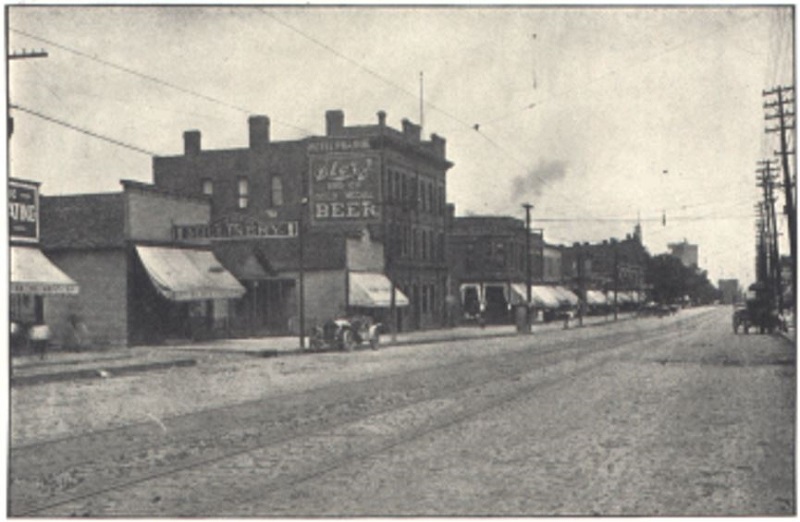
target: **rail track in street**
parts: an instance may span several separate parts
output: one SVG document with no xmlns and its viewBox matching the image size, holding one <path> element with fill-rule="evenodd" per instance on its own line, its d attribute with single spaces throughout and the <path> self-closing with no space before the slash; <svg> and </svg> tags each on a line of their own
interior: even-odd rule
<svg viewBox="0 0 800 522">
<path fill-rule="evenodd" d="M 10 516 L 56 516 L 109 514 L 129 515 L 158 514 L 175 516 L 208 515 L 208 504 L 181 505 L 179 498 L 169 499 L 164 495 L 141 512 L 99 507 L 96 499 L 112 497 L 134 489 L 147 490 L 149 484 L 170 483 L 187 474 L 235 490 L 239 503 L 265 491 L 281 489 L 392 448 L 536 391 L 554 380 L 578 377 L 582 372 L 619 357 L 640 343 L 674 339 L 677 331 L 699 329 L 710 320 L 707 313 L 664 323 L 651 330 L 616 333 L 599 330 L 597 337 L 567 345 L 565 339 L 553 338 L 531 350 L 524 337 L 508 339 L 520 345 L 500 355 L 469 356 L 457 361 L 326 386 L 297 393 L 280 395 L 163 419 L 15 447 L 10 454 Z M 271 463 L 263 473 L 270 476 L 256 490 L 237 483 L 235 470 L 211 473 L 204 477 L 203 470 L 225 467 L 225 463 L 242 458 Z M 406 420 L 395 425 L 395 432 L 381 437 L 353 437 L 353 427 L 378 426 L 392 416 Z M 295 460 L 287 466 L 280 462 L 286 454 Z M 420 415 L 405 414 L 414 410 L 426 412 Z M 339 445 L 331 456 L 331 445 Z"/>
</svg>

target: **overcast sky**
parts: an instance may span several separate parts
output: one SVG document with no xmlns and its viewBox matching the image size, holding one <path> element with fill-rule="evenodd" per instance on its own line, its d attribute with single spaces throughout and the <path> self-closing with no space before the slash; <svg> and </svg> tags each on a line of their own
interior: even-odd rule
<svg viewBox="0 0 800 522">
<path fill-rule="evenodd" d="M 447 139 L 448 156 L 455 164 L 448 174 L 447 196 L 459 215 L 496 214 L 523 217 L 522 202 L 534 203 L 533 226 L 544 228 L 546 240 L 559 244 L 626 236 L 641 217 L 645 244 L 653 255 L 667 251 L 667 243 L 687 240 L 700 246 L 700 263 L 712 280 L 734 276 L 748 283 L 754 276 L 754 205 L 759 196 L 754 181 L 757 160 L 771 158 L 778 145 L 775 135 L 765 135 L 762 90 L 793 83 L 793 21 L 791 7 L 438 8 L 174 7 L 10 7 L 8 23 L 10 51 L 45 48 L 48 58 L 10 61 L 9 84 L 15 127 L 9 150 L 12 176 L 41 181 L 43 194 L 117 191 L 120 178 L 152 182 L 150 155 L 181 154 L 183 130 L 200 129 L 203 148 L 246 147 L 248 114 L 270 115 L 274 141 L 324 133 L 324 111 L 344 109 L 347 124 L 375 123 L 378 110 L 386 110 L 389 125 L 399 128 L 402 118 L 420 121 L 420 72 L 424 73 L 424 134 L 437 133 Z M 129 149 L 65 127 L 64 123 L 124 143 Z"/>
</svg>

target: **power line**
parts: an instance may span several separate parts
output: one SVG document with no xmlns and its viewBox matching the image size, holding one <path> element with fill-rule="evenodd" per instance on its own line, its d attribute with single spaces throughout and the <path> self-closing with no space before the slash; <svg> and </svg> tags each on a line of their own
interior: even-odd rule
<svg viewBox="0 0 800 522">
<path fill-rule="evenodd" d="M 87 135 L 100 140 L 105 141 L 124 148 L 148 155 L 152 157 L 158 155 L 152 152 L 134 145 L 129 144 L 103 135 L 74 125 L 59 119 L 51 117 L 19 105 L 14 104 L 10 104 L 10 108 L 16 110 L 29 114 L 47 121 L 70 129 Z"/>
<path fill-rule="evenodd" d="M 551 95 L 532 103 L 530 103 L 519 109 L 512 111 L 494 119 L 490 120 L 483 124 L 488 126 L 495 123 L 520 114 L 536 107 L 541 104 L 558 98 L 564 95 L 572 93 L 601 81 L 605 79 L 646 63 L 678 50 L 688 45 L 696 43 L 725 30 L 727 30 L 750 21 L 756 18 L 759 14 L 755 14 L 734 24 L 722 27 L 714 31 L 707 33 L 700 37 L 688 40 L 644 59 L 639 60 L 627 66 L 610 70 L 578 86 Z"/>
<path fill-rule="evenodd" d="M 189 89 L 154 76 L 104 59 L 67 46 L 49 39 L 10 27 L 9 31 L 35 40 L 43 42 L 63 50 L 112 68 L 141 78 L 171 89 L 244 113 L 249 115 L 255 112 L 243 107 L 229 103 L 223 100 Z M 270 118 L 276 122 L 303 132 L 312 136 L 312 131 L 280 120 L 276 118 Z"/>
<path fill-rule="evenodd" d="M 383 75 L 353 59 L 322 41 L 312 36 L 293 25 L 268 12 L 264 12 L 264 14 L 278 23 L 310 41 L 360 69 L 383 82 L 397 89 L 412 98 L 417 99 L 418 94 L 398 84 L 389 78 Z M 472 125 L 426 100 L 425 104 L 432 109 L 448 117 L 462 125 L 471 128 Z"/>
</svg>

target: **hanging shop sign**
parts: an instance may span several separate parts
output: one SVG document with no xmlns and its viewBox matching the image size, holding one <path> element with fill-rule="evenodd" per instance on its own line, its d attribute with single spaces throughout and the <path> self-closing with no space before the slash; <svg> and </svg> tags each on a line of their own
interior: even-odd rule
<svg viewBox="0 0 800 522">
<path fill-rule="evenodd" d="M 357 222 L 362 223 L 376 222 L 380 220 L 379 196 L 380 170 L 380 158 L 375 154 L 356 153 L 344 154 L 310 155 L 310 198 L 312 222 L 316 224 L 327 223 Z"/>
<path fill-rule="evenodd" d="M 181 225 L 173 225 L 173 239 L 177 241 L 188 241 L 205 239 L 224 240 L 230 240 L 260 238 L 281 238 L 298 237 L 298 225 L 296 221 L 270 222 L 259 222 L 252 220 L 238 222 L 227 219 L 209 224 Z"/>
<path fill-rule="evenodd" d="M 8 180 L 8 203 L 10 240 L 16 242 L 37 243 L 39 239 L 39 187 L 37 183 L 18 180 Z"/>
</svg>

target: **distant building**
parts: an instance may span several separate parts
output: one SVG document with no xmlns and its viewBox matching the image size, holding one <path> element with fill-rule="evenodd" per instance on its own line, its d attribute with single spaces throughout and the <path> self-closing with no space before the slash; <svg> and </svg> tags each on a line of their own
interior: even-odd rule
<svg viewBox="0 0 800 522">
<path fill-rule="evenodd" d="M 685 238 L 684 241 L 679 243 L 670 243 L 668 246 L 671 255 L 678 258 L 684 266 L 691 268 L 696 268 L 699 266 L 698 259 L 698 246 L 694 244 L 690 244 Z"/>
<path fill-rule="evenodd" d="M 634 235 L 628 234 L 624 240 L 611 239 L 596 243 L 576 243 L 569 247 L 563 247 L 563 261 L 562 266 L 564 282 L 576 293 L 592 290 L 601 292 L 612 299 L 616 291 L 618 303 L 636 303 L 644 300 L 647 292 L 646 270 L 649 254 L 640 241 L 641 232 L 638 226 Z"/>
<path fill-rule="evenodd" d="M 721 304 L 733 304 L 739 302 L 740 298 L 741 288 L 740 290 L 738 279 L 720 279 L 718 282 L 718 288 L 721 296 L 720 300 Z"/>
<path fill-rule="evenodd" d="M 561 283 L 561 248 L 544 243 L 542 229 L 531 230 L 529 243 L 530 251 L 526 253 L 526 228 L 523 220 L 507 216 L 467 216 L 454 218 L 448 237 L 448 257 L 453 285 L 458 295 L 457 314 L 463 317 L 474 317 L 480 314 L 487 322 L 499 323 L 514 321 L 513 305 L 524 304 L 527 299 L 526 285 L 528 274 L 527 263 L 530 262 L 530 274 L 532 285 L 537 288 L 531 297 L 535 306 L 542 307 L 544 303 L 536 300 L 543 285 L 555 286 Z M 553 301 L 552 306 L 559 306 L 559 301 Z"/>
</svg>

